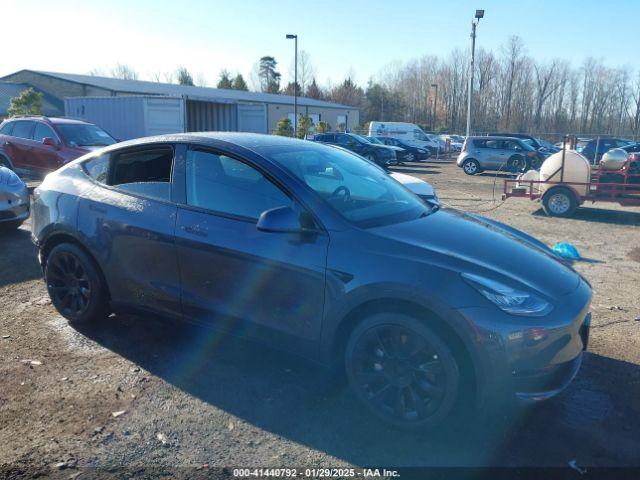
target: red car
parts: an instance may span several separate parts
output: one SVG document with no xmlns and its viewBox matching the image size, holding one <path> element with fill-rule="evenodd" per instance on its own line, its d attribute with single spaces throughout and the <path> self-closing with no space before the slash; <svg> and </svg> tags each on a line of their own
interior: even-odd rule
<svg viewBox="0 0 640 480">
<path fill-rule="evenodd" d="M 64 118 L 60 118 L 37 116 L 22 116 L 8 119 L 0 124 L 0 165 L 4 165 L 14 170 L 27 170 L 39 173 L 46 173 L 57 169 L 61 166 L 95 149 L 116 143 L 114 138 L 96 125 L 81 121 Z"/>
</svg>

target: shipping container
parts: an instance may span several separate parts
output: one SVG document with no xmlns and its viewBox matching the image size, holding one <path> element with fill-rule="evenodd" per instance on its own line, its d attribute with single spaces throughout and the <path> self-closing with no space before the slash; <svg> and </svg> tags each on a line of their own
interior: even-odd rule
<svg viewBox="0 0 640 480">
<path fill-rule="evenodd" d="M 70 97 L 65 99 L 65 116 L 96 124 L 119 140 L 125 140 L 154 135 L 185 132 L 185 102 L 183 98 L 163 96 L 107 96 L 103 97 Z"/>
</svg>

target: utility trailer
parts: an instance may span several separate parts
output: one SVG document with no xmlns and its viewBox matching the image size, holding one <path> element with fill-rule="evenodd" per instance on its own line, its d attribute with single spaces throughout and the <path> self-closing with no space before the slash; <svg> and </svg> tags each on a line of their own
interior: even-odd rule
<svg viewBox="0 0 640 480">
<path fill-rule="evenodd" d="M 573 140 L 565 138 L 562 151 L 550 156 L 543 164 L 536 179 L 536 173 L 528 172 L 515 179 L 505 179 L 502 198 L 527 198 L 541 202 L 545 213 L 550 216 L 567 217 L 571 216 L 579 206 L 587 202 L 614 202 L 624 206 L 640 206 L 640 159 L 637 154 L 628 155 L 625 151 L 613 152 L 612 156 L 618 156 L 613 169 L 608 164 L 605 155 L 594 171 L 587 159 L 573 150 L 567 148 L 567 144 L 573 145 Z M 580 178 L 580 172 L 584 176 L 583 181 L 575 180 Z M 584 165 L 580 159 L 587 163 L 587 172 Z M 580 171 L 576 174 L 576 166 Z"/>
</svg>

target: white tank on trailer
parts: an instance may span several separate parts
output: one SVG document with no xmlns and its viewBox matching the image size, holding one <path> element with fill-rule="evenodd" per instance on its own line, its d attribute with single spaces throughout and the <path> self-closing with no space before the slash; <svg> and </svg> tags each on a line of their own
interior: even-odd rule
<svg viewBox="0 0 640 480">
<path fill-rule="evenodd" d="M 563 154 L 562 150 L 550 156 L 545 160 L 540 169 L 540 181 L 560 182 L 561 181 L 569 183 L 582 183 L 589 184 L 591 179 L 591 166 L 588 159 L 574 150 L 566 150 L 564 154 L 564 173 L 562 173 Z M 570 185 L 579 195 L 583 196 L 587 194 L 588 189 L 588 185 Z M 554 187 L 554 184 L 540 183 L 540 191 L 543 193 L 547 190 Z"/>
</svg>

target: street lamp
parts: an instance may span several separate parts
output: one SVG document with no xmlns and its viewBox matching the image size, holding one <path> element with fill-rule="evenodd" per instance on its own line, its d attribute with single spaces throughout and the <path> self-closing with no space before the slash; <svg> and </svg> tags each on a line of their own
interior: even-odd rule
<svg viewBox="0 0 640 480">
<path fill-rule="evenodd" d="M 467 138 L 471 133 L 471 116 L 472 104 L 473 82 L 474 74 L 475 52 L 476 28 L 480 19 L 484 17 L 484 10 L 476 10 L 474 18 L 472 21 L 471 44 L 471 58 L 468 79 L 468 91 L 467 110 L 466 133 Z"/>
<path fill-rule="evenodd" d="M 298 45 L 298 38 L 297 34 L 287 34 L 285 39 L 294 39 L 295 43 L 294 66 L 294 136 L 297 136 L 297 123 L 298 119 L 297 112 L 297 98 L 298 94 L 297 89 L 298 84 L 297 83 L 297 67 Z"/>
<path fill-rule="evenodd" d="M 435 92 L 434 101 L 433 106 L 434 104 L 433 123 L 433 128 L 435 131 L 437 120 L 437 103 L 438 87 L 438 83 L 434 83 L 430 86 L 435 88 Z"/>
</svg>

